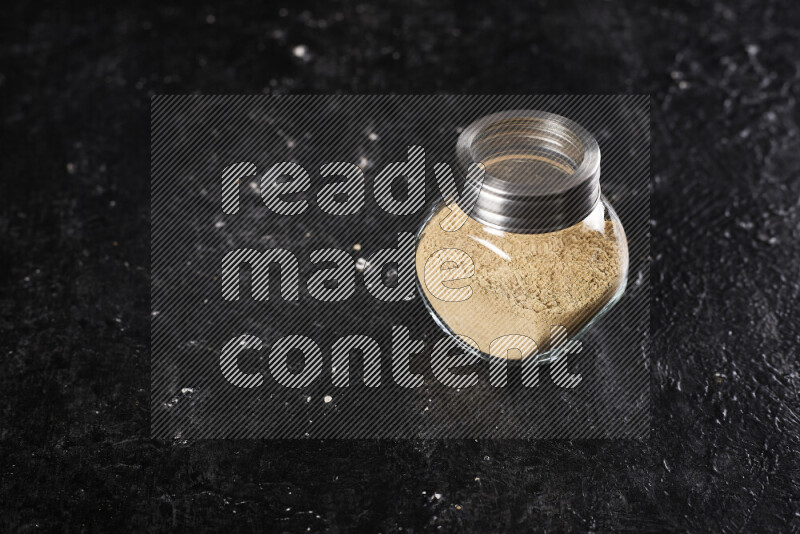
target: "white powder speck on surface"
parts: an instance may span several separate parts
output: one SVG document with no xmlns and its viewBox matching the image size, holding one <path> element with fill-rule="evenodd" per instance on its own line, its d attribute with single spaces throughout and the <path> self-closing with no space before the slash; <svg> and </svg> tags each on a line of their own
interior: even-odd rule
<svg viewBox="0 0 800 534">
<path fill-rule="evenodd" d="M 292 50 L 292 54 L 296 57 L 300 59 L 304 59 L 308 58 L 309 54 L 309 48 L 305 45 L 296 45 Z"/>
</svg>

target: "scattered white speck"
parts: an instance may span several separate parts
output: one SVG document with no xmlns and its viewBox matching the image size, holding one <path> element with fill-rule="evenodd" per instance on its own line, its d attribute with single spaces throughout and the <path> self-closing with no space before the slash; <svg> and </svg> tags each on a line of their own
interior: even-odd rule
<svg viewBox="0 0 800 534">
<path fill-rule="evenodd" d="M 359 160 L 359 167 L 363 169 L 367 167 L 369 163 L 369 162 L 366 157 L 362 156 Z"/>
<path fill-rule="evenodd" d="M 306 396 L 306 403 L 310 403 L 312 399 L 309 395 L 307 398 Z"/>
<path fill-rule="evenodd" d="M 368 135 L 368 139 L 371 141 L 375 141 L 379 138 L 377 134 L 373 132 Z"/>
<path fill-rule="evenodd" d="M 684 90 L 688 88 L 689 86 L 688 82 L 682 80 L 678 83 L 678 87 L 682 90 Z"/>
<path fill-rule="evenodd" d="M 219 221 L 215 223 L 215 228 L 221 228 L 225 226 L 225 222 L 223 221 Z"/>
<path fill-rule="evenodd" d="M 156 316 L 160 314 L 160 311 L 155 311 L 155 310 L 151 312 L 151 316 L 155 317 Z"/>
<path fill-rule="evenodd" d="M 296 57 L 302 59 L 307 59 L 309 52 L 308 47 L 304 45 L 296 45 L 292 50 L 292 54 Z"/>
<path fill-rule="evenodd" d="M 74 163 L 67 163 L 66 168 L 67 172 L 72 175 L 73 174 L 75 173 L 75 167 Z"/>
<path fill-rule="evenodd" d="M 475 482 L 480 482 L 480 478 L 476 476 L 474 479 Z"/>
<path fill-rule="evenodd" d="M 292 149 L 295 145 L 295 141 L 291 140 L 288 140 L 286 144 L 288 148 Z"/>
<path fill-rule="evenodd" d="M 112 200 L 110 201 L 109 202 L 109 207 L 113 208 L 114 207 L 116 206 L 116 201 Z"/>
<path fill-rule="evenodd" d="M 358 259 L 355 266 L 357 271 L 360 272 L 364 272 L 369 264 L 365 258 L 358 258 Z"/>
<path fill-rule="evenodd" d="M 748 55 L 753 56 L 754 56 L 759 53 L 760 49 L 761 48 L 757 45 L 753 44 L 749 44 L 746 48 Z"/>
<path fill-rule="evenodd" d="M 353 250 L 358 251 L 360 251 L 362 247 L 361 248 L 361 244 L 357 243 L 353 245 Z"/>
<path fill-rule="evenodd" d="M 192 388 L 182 388 L 181 391 L 182 394 L 186 395 L 194 393 L 194 389 Z"/>
<path fill-rule="evenodd" d="M 325 395 L 323 399 L 325 403 L 329 403 L 333 400 L 331 396 L 329 395 Z"/>
<path fill-rule="evenodd" d="M 761 232 L 759 232 L 757 236 L 757 238 L 761 241 L 768 243 L 770 245 L 774 245 L 778 244 L 779 241 L 777 237 L 773 236 L 768 236 L 768 235 Z"/>
<path fill-rule="evenodd" d="M 441 499 L 442 495 L 439 493 L 434 493 L 434 498 L 438 500 Z"/>
</svg>

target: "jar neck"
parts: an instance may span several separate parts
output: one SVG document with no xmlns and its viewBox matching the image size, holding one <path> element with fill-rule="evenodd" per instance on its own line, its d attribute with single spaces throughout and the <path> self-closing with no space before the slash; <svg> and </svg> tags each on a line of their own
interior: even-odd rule
<svg viewBox="0 0 800 534">
<path fill-rule="evenodd" d="M 504 112 L 488 116 L 473 123 L 459 137 L 457 148 L 459 166 L 465 168 L 476 163 L 483 165 L 483 180 L 470 181 L 467 185 L 477 197 L 469 216 L 483 224 L 502 231 L 518 233 L 547 233 L 571 227 L 589 216 L 598 204 L 600 197 L 600 150 L 594 137 L 577 123 L 560 116 L 539 111 L 522 110 Z"/>
</svg>

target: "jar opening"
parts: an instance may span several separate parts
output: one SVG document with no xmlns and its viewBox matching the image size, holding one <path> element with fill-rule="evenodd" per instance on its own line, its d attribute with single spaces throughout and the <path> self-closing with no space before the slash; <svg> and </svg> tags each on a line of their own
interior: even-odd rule
<svg viewBox="0 0 800 534">
<path fill-rule="evenodd" d="M 502 230 L 533 233 L 557 230 L 576 223 L 590 213 L 599 198 L 600 151 L 596 141 L 590 133 L 572 120 L 554 114 L 532 110 L 515 110 L 490 115 L 471 124 L 459 137 L 457 148 L 460 166 L 466 167 L 474 163 L 483 163 L 485 175 L 477 201 L 471 215 L 486 224 Z"/>
<path fill-rule="evenodd" d="M 487 173 L 496 178 L 511 182 L 518 182 L 540 180 L 550 175 L 557 176 L 561 173 L 572 175 L 583 161 L 584 147 L 580 139 L 572 132 L 564 128 L 553 129 L 554 123 L 537 118 L 526 118 L 501 120 L 490 124 L 476 136 L 471 148 L 474 160 L 482 162 Z"/>
</svg>

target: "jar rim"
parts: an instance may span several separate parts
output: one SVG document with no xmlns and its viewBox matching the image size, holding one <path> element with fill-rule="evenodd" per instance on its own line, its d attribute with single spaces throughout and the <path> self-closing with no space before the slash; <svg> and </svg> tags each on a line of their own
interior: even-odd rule
<svg viewBox="0 0 800 534">
<path fill-rule="evenodd" d="M 478 188 L 476 202 L 470 214 L 479 221 L 502 230 L 532 233 L 558 230 L 577 223 L 590 213 L 599 199 L 600 149 L 595 137 L 577 122 L 562 116 L 539 110 L 509 110 L 488 115 L 473 122 L 459 136 L 456 147 L 458 165 L 465 171 L 475 164 L 483 165 L 483 180 L 466 186 Z"/>
</svg>

